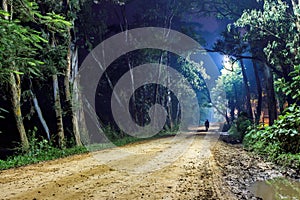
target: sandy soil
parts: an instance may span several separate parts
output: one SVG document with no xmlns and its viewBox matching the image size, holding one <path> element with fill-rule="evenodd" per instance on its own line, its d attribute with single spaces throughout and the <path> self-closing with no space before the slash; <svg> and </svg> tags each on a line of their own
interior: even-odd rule
<svg viewBox="0 0 300 200">
<path fill-rule="evenodd" d="M 136 143 L 121 148 L 104 150 L 98 152 L 75 156 L 4 171 L 0 171 L 0 199 L 117 199 L 203 199 L 207 200 L 212 199 L 235 199 L 227 185 L 223 180 L 220 169 L 210 150 L 216 146 L 218 136 L 216 132 L 211 132 L 207 134 L 200 132 L 188 132 L 180 135 L 180 137 L 171 137 Z"/>
</svg>

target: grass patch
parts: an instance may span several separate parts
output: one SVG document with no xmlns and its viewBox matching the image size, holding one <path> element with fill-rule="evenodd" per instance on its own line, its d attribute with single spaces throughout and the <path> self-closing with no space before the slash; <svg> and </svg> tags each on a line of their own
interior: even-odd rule
<svg viewBox="0 0 300 200">
<path fill-rule="evenodd" d="M 109 129 L 109 134 L 113 135 L 113 139 L 109 140 L 113 143 L 109 143 L 93 144 L 88 146 L 74 147 L 62 149 L 56 147 L 50 142 L 44 139 L 37 139 L 36 134 L 36 130 L 30 131 L 29 134 L 29 143 L 30 149 L 26 152 L 19 151 L 17 155 L 11 156 L 4 160 L 0 160 L 0 170 L 3 170 L 11 168 L 23 166 L 31 164 L 39 163 L 39 162 L 52 160 L 78 154 L 86 153 L 92 151 L 97 151 L 105 149 L 112 148 L 116 146 L 123 146 L 132 143 L 160 138 L 169 136 L 176 135 L 176 131 L 167 130 L 159 133 L 152 137 L 148 138 L 138 138 L 130 136 L 126 136 L 121 138 L 115 137 L 119 135 L 111 129 Z"/>
<path fill-rule="evenodd" d="M 32 164 L 44 161 L 52 160 L 69 156 L 71 155 L 84 153 L 88 152 L 86 148 L 84 147 L 76 147 L 65 149 L 59 149 L 54 147 L 50 147 L 47 151 L 42 151 L 42 149 L 39 153 L 35 154 L 32 154 L 32 152 L 27 153 L 9 157 L 5 160 L 0 160 L 0 170 L 2 170 Z"/>
</svg>

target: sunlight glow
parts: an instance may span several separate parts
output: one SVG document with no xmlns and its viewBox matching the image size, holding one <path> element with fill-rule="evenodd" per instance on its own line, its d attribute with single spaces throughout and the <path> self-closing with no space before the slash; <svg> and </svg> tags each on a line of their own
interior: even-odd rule
<svg viewBox="0 0 300 200">
<path fill-rule="evenodd" d="M 226 69 L 231 69 L 232 67 L 232 63 L 229 56 L 225 55 L 224 55 L 222 64 L 225 70 Z"/>
<path fill-rule="evenodd" d="M 230 59 L 228 55 L 224 55 L 223 61 L 225 65 L 225 63 L 228 63 L 230 62 Z"/>
</svg>

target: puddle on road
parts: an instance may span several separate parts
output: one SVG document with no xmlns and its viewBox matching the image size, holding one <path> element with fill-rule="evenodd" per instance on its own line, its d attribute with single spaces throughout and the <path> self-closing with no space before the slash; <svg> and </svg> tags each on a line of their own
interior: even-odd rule
<svg viewBox="0 0 300 200">
<path fill-rule="evenodd" d="M 262 198 L 264 200 L 280 200 L 284 199 L 289 200 L 300 200 L 300 182 L 295 181 L 284 178 L 278 178 L 274 179 L 265 181 L 260 181 L 255 183 L 250 187 L 250 191 L 258 197 Z"/>
</svg>

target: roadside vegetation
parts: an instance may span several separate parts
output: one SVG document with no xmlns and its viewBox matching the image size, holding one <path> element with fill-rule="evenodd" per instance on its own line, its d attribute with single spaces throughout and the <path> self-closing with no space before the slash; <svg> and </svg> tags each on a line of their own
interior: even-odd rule
<svg viewBox="0 0 300 200">
<path fill-rule="evenodd" d="M 300 164 L 300 53 L 299 37 L 300 29 L 300 1 L 292 1 L 288 4 L 286 1 L 266 0 L 263 4 L 262 8 L 245 10 L 228 28 L 223 34 L 223 38 L 216 43 L 214 48 L 222 52 L 230 58 L 224 63 L 224 68 L 218 80 L 216 91 L 222 86 L 225 88 L 227 101 L 226 106 L 218 101 L 216 106 L 226 114 L 228 110 L 229 112 L 227 119 L 227 124 L 231 126 L 228 131 L 230 139 L 229 141 L 233 143 L 243 143 L 245 148 L 263 156 L 267 159 L 281 165 L 294 168 L 299 172 Z M 248 59 L 252 61 L 255 78 L 250 83 L 248 75 L 243 69 L 244 65 L 242 61 Z M 239 32 L 243 30 L 244 33 Z"/>
<path fill-rule="evenodd" d="M 74 146 L 70 148 L 66 148 L 62 149 L 57 147 L 51 142 L 50 142 L 46 139 L 39 139 L 36 135 L 36 130 L 32 131 L 29 131 L 28 138 L 29 144 L 29 148 L 25 151 L 21 148 L 15 150 L 15 154 L 3 160 L 0 159 L 0 170 L 23 166 L 25 165 L 37 163 L 43 161 L 51 160 L 65 157 L 76 154 L 84 153 L 88 152 L 86 148 L 83 146 Z"/>
<path fill-rule="evenodd" d="M 277 91 L 291 95 L 295 103 L 287 107 L 283 111 L 274 122 L 274 124 L 270 126 L 265 126 L 262 124 L 254 124 L 244 115 L 239 116 L 232 125 L 229 131 L 232 141 L 243 141 L 245 149 L 252 151 L 263 156 L 268 160 L 280 165 L 293 168 L 299 171 L 300 167 L 300 109 L 299 105 L 300 95 L 299 91 L 296 87 L 300 86 L 300 65 L 294 67 L 294 71 L 290 73 L 291 81 L 288 85 L 283 79 L 276 80 Z"/>
<path fill-rule="evenodd" d="M 256 127 L 249 127 L 250 129 L 246 132 L 247 134 L 244 139 L 244 144 L 246 148 L 264 156 L 268 159 L 278 164 L 286 166 L 291 167 L 299 171 L 300 167 L 300 109 L 299 105 L 300 99 L 300 93 L 298 88 L 300 84 L 300 65 L 296 66 L 295 67 L 294 71 L 290 73 L 291 83 L 288 84 L 281 79 L 277 81 L 277 87 L 283 92 L 291 95 L 293 100 L 295 100 L 295 103 L 286 108 L 278 118 L 272 126 L 262 127 L 254 126 Z"/>
<path fill-rule="evenodd" d="M 97 151 L 113 147 L 111 144 L 115 146 L 124 146 L 128 144 L 140 141 L 150 140 L 158 138 L 174 136 L 177 132 L 176 129 L 172 130 L 164 130 L 152 137 L 148 138 L 139 138 L 130 136 L 120 137 L 120 134 L 116 131 L 109 127 L 104 129 L 105 134 L 111 143 L 102 143 L 93 145 L 81 146 L 77 146 L 72 143 L 68 144 L 69 148 L 65 148 L 61 149 L 56 146 L 51 142 L 44 138 L 39 138 L 38 135 L 37 129 L 29 131 L 28 138 L 29 144 L 29 148 L 25 151 L 21 148 L 17 149 L 15 154 L 11 156 L 4 160 L 0 160 L 0 170 L 3 170 L 16 167 L 37 163 L 44 161 L 52 160 L 78 154 L 87 153 L 91 151 Z"/>
</svg>

